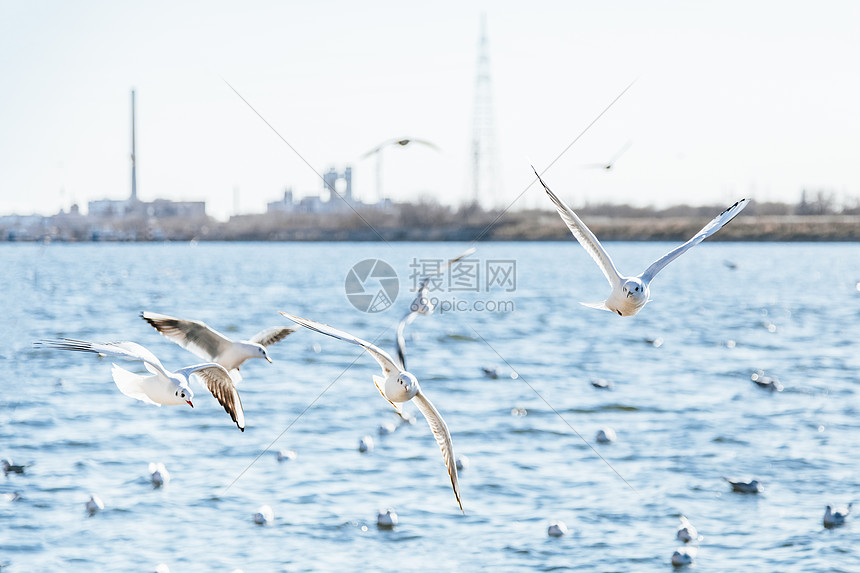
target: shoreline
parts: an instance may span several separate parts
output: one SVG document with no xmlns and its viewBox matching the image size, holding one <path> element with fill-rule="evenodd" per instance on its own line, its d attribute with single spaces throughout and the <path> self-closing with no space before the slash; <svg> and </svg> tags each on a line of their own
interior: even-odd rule
<svg viewBox="0 0 860 573">
<path fill-rule="evenodd" d="M 2 236 L 5 242 L 55 242 L 59 243 L 120 242 L 405 242 L 535 242 L 564 241 L 572 239 L 571 233 L 554 212 L 510 212 L 496 222 L 490 217 L 479 217 L 457 222 L 416 222 L 412 225 L 394 224 L 381 217 L 306 217 L 276 218 L 257 215 L 242 216 L 223 223 L 208 218 L 192 220 L 163 219 L 140 221 L 133 225 L 126 221 L 105 221 L 97 230 L 58 226 L 19 233 L 8 230 Z M 737 218 L 707 240 L 726 242 L 860 242 L 860 215 L 751 215 Z M 601 241 L 660 241 L 683 242 L 690 238 L 710 220 L 702 217 L 610 217 L 593 216 L 582 218 Z"/>
</svg>

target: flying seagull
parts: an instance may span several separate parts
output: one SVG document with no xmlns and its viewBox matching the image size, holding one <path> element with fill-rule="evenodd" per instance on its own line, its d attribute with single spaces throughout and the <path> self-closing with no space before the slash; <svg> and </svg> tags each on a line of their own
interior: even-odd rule
<svg viewBox="0 0 860 573">
<path fill-rule="evenodd" d="M 161 314 L 143 311 L 140 316 L 164 336 L 202 359 L 219 364 L 229 371 L 235 384 L 242 380 L 239 368 L 247 359 L 260 358 L 272 362 L 267 351 L 267 347 L 280 341 L 293 332 L 293 328 L 275 327 L 263 330 L 248 340 L 235 341 L 214 330 L 201 321 L 185 320 Z"/>
<path fill-rule="evenodd" d="M 153 353 L 144 347 L 134 342 L 116 342 L 98 343 L 69 339 L 40 340 L 34 343 L 35 347 L 72 351 L 86 352 L 143 362 L 150 375 L 141 375 L 133 373 L 113 364 L 112 375 L 117 386 L 123 394 L 141 401 L 158 406 L 187 404 L 193 407 L 192 399 L 194 394 L 190 387 L 190 376 L 195 373 L 231 417 L 240 430 L 244 431 L 245 423 L 243 410 L 239 396 L 229 375 L 225 368 L 215 363 L 204 363 L 180 369 L 174 372 L 167 370 Z"/>
<path fill-rule="evenodd" d="M 422 139 L 414 138 L 395 138 L 384 142 L 375 147 L 361 156 L 362 160 L 380 151 L 385 147 L 391 145 L 398 145 L 404 147 L 412 143 L 414 143 L 427 146 L 439 151 L 439 147 L 431 142 Z"/>
<path fill-rule="evenodd" d="M 712 220 L 686 242 L 667 253 L 648 267 L 644 272 L 634 277 L 620 275 L 609 255 L 594 235 L 570 207 L 555 195 L 542 180 L 533 165 L 533 170 L 564 221 L 574 236 L 598 265 L 610 284 L 612 291 L 605 301 L 594 303 L 581 303 L 589 307 L 613 312 L 621 316 L 634 316 L 650 299 L 650 283 L 659 271 L 682 254 L 716 232 L 729 222 L 745 208 L 750 199 L 741 199 Z"/>
<path fill-rule="evenodd" d="M 614 166 L 615 162 L 631 147 L 633 141 L 628 141 L 608 162 L 604 163 L 598 163 L 586 165 L 586 167 L 599 168 L 607 170 L 611 170 Z"/>
<path fill-rule="evenodd" d="M 433 313 L 435 309 L 429 297 L 429 287 L 431 279 L 441 274 L 450 266 L 474 253 L 476 250 L 473 246 L 455 258 L 450 260 L 444 265 L 434 272 L 422 277 L 415 298 L 410 305 L 408 313 L 403 317 L 398 325 L 396 332 L 396 338 L 398 359 L 402 368 L 406 369 L 405 352 L 405 339 L 404 335 L 405 327 L 413 322 L 418 315 L 429 315 Z"/>
<path fill-rule="evenodd" d="M 381 365 L 384 377 L 374 375 L 373 380 L 380 393 L 400 413 L 400 404 L 412 400 L 425 417 L 441 450 L 444 462 L 448 472 L 458 505 L 463 510 L 460 494 L 455 458 L 451 436 L 446 424 L 439 413 L 430 401 L 423 393 L 415 376 L 399 367 L 388 353 L 370 343 L 327 325 L 281 312 L 280 314 L 300 325 L 323 334 L 361 346 Z"/>
</svg>

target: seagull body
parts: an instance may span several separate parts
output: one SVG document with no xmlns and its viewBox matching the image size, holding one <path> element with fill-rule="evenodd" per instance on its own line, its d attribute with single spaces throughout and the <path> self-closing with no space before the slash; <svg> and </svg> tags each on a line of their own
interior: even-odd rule
<svg viewBox="0 0 860 573">
<path fill-rule="evenodd" d="M 617 437 L 616 433 L 612 428 L 606 427 L 598 431 L 595 438 L 597 442 L 607 444 L 616 442 Z"/>
<path fill-rule="evenodd" d="M 564 535 L 569 531 L 565 523 L 561 521 L 556 521 L 551 523 L 548 529 L 547 534 L 552 537 L 560 537 Z"/>
<path fill-rule="evenodd" d="M 731 480 L 727 478 L 723 478 L 731 485 L 734 492 L 756 494 L 762 492 L 763 488 L 761 484 L 758 480 L 754 479 L 748 482 L 736 480 Z"/>
<path fill-rule="evenodd" d="M 751 375 L 751 380 L 759 387 L 772 392 L 782 392 L 784 388 L 777 376 L 766 376 L 763 370 L 759 370 Z"/>
<path fill-rule="evenodd" d="M 259 508 L 258 512 L 254 514 L 254 522 L 259 525 L 267 525 L 274 520 L 274 516 L 272 508 L 268 505 L 264 505 Z"/>
<path fill-rule="evenodd" d="M 164 336 L 202 359 L 222 365 L 230 374 L 236 384 L 242 379 L 238 371 L 240 366 L 248 359 L 259 358 L 272 362 L 267 351 L 267 347 L 281 340 L 293 332 L 292 328 L 275 327 L 263 330 L 248 340 L 235 341 L 214 330 L 204 323 L 199 321 L 186 320 L 151 312 L 142 312 L 140 316 Z"/>
<path fill-rule="evenodd" d="M 688 547 L 684 547 L 674 552 L 671 559 L 671 562 L 673 566 L 679 567 L 692 564 L 697 553 L 697 549 L 693 545 Z"/>
<path fill-rule="evenodd" d="M 613 381 L 601 378 L 591 380 L 591 385 L 596 388 L 601 389 L 612 389 L 613 385 Z"/>
<path fill-rule="evenodd" d="M 455 462 L 457 470 L 461 471 L 468 468 L 470 464 L 470 460 L 466 455 L 462 455 L 457 457 Z"/>
<path fill-rule="evenodd" d="M 594 303 L 581 303 L 589 307 L 613 312 L 621 316 L 632 316 L 638 313 L 650 299 L 650 283 L 659 271 L 682 254 L 716 232 L 730 221 L 745 208 L 750 200 L 746 199 L 740 200 L 717 216 L 685 243 L 675 248 L 653 263 L 643 272 L 636 276 L 622 276 L 616 268 L 611 258 L 596 237 L 572 209 L 554 194 L 543 181 L 535 169 L 537 176 L 561 217 L 577 240 L 598 265 L 610 284 L 612 291 L 605 301 Z"/>
<path fill-rule="evenodd" d="M 24 474 L 25 469 L 31 464 L 15 464 L 7 459 L 2 459 L 2 466 L 4 475 L 8 475 L 9 473 Z"/>
<path fill-rule="evenodd" d="M 690 543 L 690 542 L 698 539 L 698 533 L 696 529 L 684 515 L 680 517 L 681 522 L 676 534 L 676 538 L 686 543 Z"/>
<path fill-rule="evenodd" d="M 395 432 L 397 428 L 393 423 L 389 422 L 381 424 L 377 427 L 377 432 L 380 436 L 389 435 Z"/>
<path fill-rule="evenodd" d="M 102 501 L 99 497 L 95 495 L 91 495 L 89 500 L 86 502 L 85 507 L 89 515 L 93 515 L 98 512 L 104 509 L 104 505 Z"/>
<path fill-rule="evenodd" d="M 370 343 L 327 325 L 281 312 L 283 316 L 304 327 L 363 347 L 381 366 L 384 377 L 373 376 L 374 382 L 381 395 L 400 413 L 400 404 L 412 400 L 425 417 L 440 448 L 448 472 L 458 505 L 462 510 L 455 458 L 451 436 L 446 424 L 432 403 L 423 393 L 415 376 L 399 367 L 387 353 Z"/>
<path fill-rule="evenodd" d="M 382 529 L 391 529 L 399 523 L 399 519 L 397 513 L 392 509 L 388 509 L 384 512 L 378 512 L 377 521 L 377 526 Z"/>
<path fill-rule="evenodd" d="M 844 524 L 846 519 L 850 513 L 853 504 L 850 504 L 846 507 L 840 508 L 834 511 L 830 505 L 827 505 L 823 519 L 824 528 L 832 528 L 840 526 Z"/>
<path fill-rule="evenodd" d="M 159 488 L 170 482 L 170 475 L 164 464 L 160 462 L 156 463 L 149 463 L 150 478 L 154 488 Z"/>
<path fill-rule="evenodd" d="M 167 370 L 153 353 L 144 347 L 134 342 L 118 342 L 98 343 L 69 339 L 40 340 L 35 345 L 39 347 L 72 351 L 88 352 L 143 362 L 150 375 L 142 375 L 130 372 L 114 364 L 112 370 L 113 379 L 121 392 L 126 395 L 149 404 L 158 406 L 187 404 L 193 407 L 192 399 L 194 394 L 190 387 L 190 377 L 193 373 L 200 379 L 224 408 L 240 429 L 244 431 L 244 415 L 240 399 L 228 372 L 220 365 L 213 363 L 205 363 L 187 367 L 174 372 Z"/>
<path fill-rule="evenodd" d="M 277 453 L 277 459 L 279 462 L 296 460 L 297 454 L 294 450 L 280 449 Z"/>
<path fill-rule="evenodd" d="M 397 353 L 401 368 L 406 369 L 405 352 L 405 338 L 404 333 L 405 327 L 412 323 L 418 315 L 428 316 L 434 312 L 435 308 L 430 299 L 429 293 L 430 281 L 435 277 L 442 274 L 448 267 L 474 253 L 477 250 L 473 247 L 468 249 L 457 257 L 448 261 L 445 265 L 440 267 L 436 272 L 423 276 L 416 293 L 416 296 L 410 305 L 410 311 L 403 317 L 398 325 L 396 332 Z"/>
<path fill-rule="evenodd" d="M 366 435 L 359 439 L 359 444 L 358 448 L 360 453 L 372 452 L 374 448 L 374 443 L 373 439 L 370 435 Z"/>
</svg>

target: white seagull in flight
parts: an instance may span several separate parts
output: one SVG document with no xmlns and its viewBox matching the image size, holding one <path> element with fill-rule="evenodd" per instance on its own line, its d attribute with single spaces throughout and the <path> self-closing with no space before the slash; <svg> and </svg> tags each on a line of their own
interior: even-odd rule
<svg viewBox="0 0 860 573">
<path fill-rule="evenodd" d="M 164 336 L 202 359 L 219 364 L 229 371 L 235 384 L 242 380 L 239 368 L 247 359 L 260 358 L 272 362 L 267 351 L 267 347 L 280 341 L 293 332 L 294 328 L 276 327 L 263 330 L 248 340 L 235 341 L 216 331 L 201 321 L 186 320 L 151 312 L 143 312 L 139 315 Z"/>
<path fill-rule="evenodd" d="M 187 404 L 192 407 L 193 392 L 190 387 L 190 377 L 193 373 L 199 378 L 223 407 L 240 429 L 244 432 L 245 422 L 241 401 L 229 374 L 223 366 L 213 363 L 204 363 L 180 369 L 174 372 L 167 370 L 153 353 L 144 347 L 134 342 L 116 342 L 98 343 L 69 339 L 36 341 L 36 347 L 73 351 L 88 352 L 102 355 L 119 357 L 142 362 L 151 375 L 142 375 L 130 372 L 113 363 L 112 376 L 117 386 L 123 394 L 141 401 L 158 406 Z"/>
<path fill-rule="evenodd" d="M 400 403 L 413 400 L 426 419 L 442 452 L 443 459 L 447 469 L 458 505 L 463 510 L 460 494 L 457 471 L 451 436 L 446 424 L 439 413 L 430 401 L 423 393 L 415 376 L 399 367 L 389 354 L 372 344 L 325 324 L 280 312 L 283 316 L 304 327 L 363 347 L 382 367 L 384 377 L 374 375 L 373 380 L 377 388 L 384 398 L 400 413 Z"/>
<path fill-rule="evenodd" d="M 413 322 L 418 315 L 429 315 L 433 313 L 435 308 L 430 299 L 429 294 L 430 279 L 442 274 L 448 267 L 474 253 L 476 249 L 471 247 L 455 258 L 450 260 L 436 271 L 423 276 L 418 288 L 416 296 L 410 305 L 409 311 L 402 319 L 398 325 L 396 332 L 396 339 L 398 359 L 402 368 L 406 369 L 405 354 L 405 340 L 404 333 L 405 327 Z"/>
<path fill-rule="evenodd" d="M 570 207 L 555 195 L 542 180 L 533 165 L 533 170 L 564 221 L 574 236 L 598 265 L 610 284 L 612 290 L 606 301 L 595 303 L 580 303 L 589 307 L 613 312 L 621 316 L 634 316 L 650 300 L 650 283 L 658 272 L 682 254 L 719 230 L 743 210 L 749 202 L 749 199 L 741 199 L 712 220 L 686 242 L 670 251 L 653 263 L 643 272 L 637 276 L 623 276 L 619 273 L 607 252 L 595 236 Z"/>
</svg>

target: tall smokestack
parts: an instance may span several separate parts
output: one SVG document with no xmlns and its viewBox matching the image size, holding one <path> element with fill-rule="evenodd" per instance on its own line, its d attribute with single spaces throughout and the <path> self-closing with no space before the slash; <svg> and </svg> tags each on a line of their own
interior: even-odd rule
<svg viewBox="0 0 860 573">
<path fill-rule="evenodd" d="M 132 89 L 131 96 L 132 124 L 131 125 L 132 141 L 131 164 L 132 162 L 131 181 L 131 202 L 137 202 L 136 179 L 135 134 L 135 93 Z"/>
</svg>

